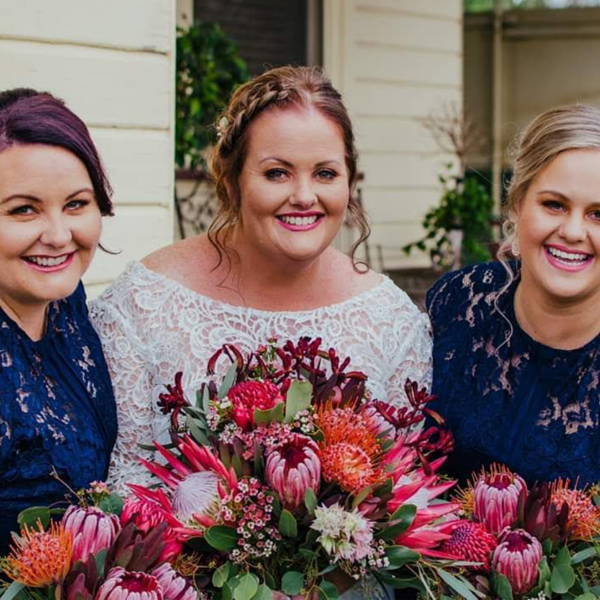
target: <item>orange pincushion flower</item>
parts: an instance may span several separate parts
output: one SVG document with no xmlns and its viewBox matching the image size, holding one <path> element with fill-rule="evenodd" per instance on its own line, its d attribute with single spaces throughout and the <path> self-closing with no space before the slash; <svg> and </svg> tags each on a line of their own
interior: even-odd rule
<svg viewBox="0 0 600 600">
<path fill-rule="evenodd" d="M 559 511 L 565 501 L 569 508 L 567 528 L 571 530 L 569 536 L 571 539 L 588 540 L 596 535 L 600 535 L 600 508 L 595 506 L 592 498 L 594 494 L 594 489 L 582 489 L 570 488 L 570 479 L 564 480 L 560 479 L 552 484 L 552 501 Z"/>
<path fill-rule="evenodd" d="M 8 576 L 18 582 L 30 587 L 46 587 L 63 581 L 70 568 L 72 552 L 72 542 L 71 535 L 65 531 L 63 525 L 52 522 L 49 530 L 45 531 L 42 525 L 38 520 L 37 528 L 24 526 L 20 538 L 14 537 L 15 544 L 5 562 L 5 571 Z"/>
<path fill-rule="evenodd" d="M 321 464 L 324 481 L 337 483 L 344 491 L 355 492 L 365 487 L 375 484 L 385 478 L 380 468 L 382 449 L 377 437 L 377 433 L 372 424 L 369 420 L 349 409 L 333 409 L 324 406 L 316 415 L 316 422 L 325 437 L 319 445 L 319 457 Z"/>
</svg>

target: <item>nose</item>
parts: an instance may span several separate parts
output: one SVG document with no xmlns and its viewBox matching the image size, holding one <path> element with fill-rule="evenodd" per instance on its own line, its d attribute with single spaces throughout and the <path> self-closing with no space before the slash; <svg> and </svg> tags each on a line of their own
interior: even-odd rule
<svg viewBox="0 0 600 600">
<path fill-rule="evenodd" d="M 559 229 L 559 235 L 566 241 L 573 243 L 583 241 L 586 236 L 586 230 L 584 216 L 572 211 L 572 213 L 566 215 Z"/>
<path fill-rule="evenodd" d="M 317 195 L 309 178 L 299 178 L 293 191 L 290 200 L 292 204 L 301 208 L 306 209 L 314 205 L 317 201 Z"/>
<path fill-rule="evenodd" d="M 68 219 L 62 212 L 55 215 L 49 215 L 44 224 L 44 228 L 40 240 L 44 244 L 57 248 L 65 247 L 72 240 L 72 233 L 68 221 Z"/>
</svg>

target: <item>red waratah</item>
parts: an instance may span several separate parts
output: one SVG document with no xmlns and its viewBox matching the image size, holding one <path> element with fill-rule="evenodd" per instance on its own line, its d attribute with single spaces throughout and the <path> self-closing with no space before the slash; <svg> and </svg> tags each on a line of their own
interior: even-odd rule
<svg viewBox="0 0 600 600">
<path fill-rule="evenodd" d="M 538 568 L 543 553 L 541 543 L 523 529 L 512 530 L 508 528 L 498 537 L 498 545 L 493 553 L 492 566 L 495 571 L 504 575 L 509 580 L 513 593 L 523 594 L 529 591 L 535 584 L 538 578 Z"/>
<path fill-rule="evenodd" d="M 502 467 L 494 466 L 489 474 L 483 474 L 474 486 L 474 516 L 475 520 L 482 523 L 488 532 L 497 535 L 508 526 L 512 526 L 518 517 L 519 496 L 523 493 L 527 493 L 526 484 L 522 478 Z"/>
<path fill-rule="evenodd" d="M 232 387 L 229 391 L 227 396 L 232 404 L 232 418 L 236 424 L 245 430 L 251 429 L 255 425 L 254 414 L 254 409 L 269 410 L 279 403 L 284 402 L 284 399 L 279 390 L 275 385 L 267 381 L 248 381 L 239 383 Z"/>
<path fill-rule="evenodd" d="M 286 508 L 294 509 L 302 503 L 307 489 L 311 488 L 318 494 L 321 472 L 321 466 L 318 456 L 318 447 L 315 442 L 308 437 L 300 434 L 293 434 L 289 439 L 273 448 L 268 455 L 266 463 L 266 477 L 269 484 L 275 491 Z"/>
<path fill-rule="evenodd" d="M 487 532 L 481 524 L 470 521 L 461 521 L 452 531 L 450 538 L 444 541 L 440 548 L 441 551 L 454 556 L 462 560 L 481 563 L 481 566 L 472 567 L 473 570 L 482 570 L 489 571 L 491 554 L 497 545 L 496 538 L 491 534 Z"/>
<path fill-rule="evenodd" d="M 73 550 L 72 559 L 73 563 L 80 560 L 85 562 L 89 558 L 90 554 L 95 555 L 101 550 L 110 546 L 121 529 L 118 517 L 114 515 L 106 514 L 100 509 L 95 507 L 83 508 L 71 505 L 66 512 L 62 519 L 65 530 L 70 533 L 73 541 Z"/>
</svg>

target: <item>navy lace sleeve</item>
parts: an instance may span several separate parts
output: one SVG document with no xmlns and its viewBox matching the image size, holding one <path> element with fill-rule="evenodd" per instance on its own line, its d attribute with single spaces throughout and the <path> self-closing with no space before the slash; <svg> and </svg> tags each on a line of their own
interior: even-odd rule
<svg viewBox="0 0 600 600">
<path fill-rule="evenodd" d="M 514 295 L 519 276 L 501 293 L 508 281 L 506 271 L 500 263 L 486 263 L 447 274 L 428 292 L 427 304 L 434 331 L 434 372 L 433 393 L 439 397 L 432 406 L 445 417 L 455 436 L 456 449 L 449 462 L 450 470 L 463 481 L 474 471 L 493 462 L 500 462 L 517 471 L 529 481 L 554 479 L 560 477 L 590 483 L 600 481 L 600 435 L 599 426 L 600 336 L 577 350 L 560 350 L 547 347 L 534 340 L 520 328 L 514 313 Z"/>
<path fill-rule="evenodd" d="M 40 341 L 33 341 L 0 309 L 0 554 L 6 552 L 9 530 L 16 528 L 16 516 L 20 510 L 33 505 L 45 506 L 63 500 L 68 489 L 53 476 L 53 472 L 74 490 L 87 486 L 91 481 L 104 479 L 107 474 L 110 454 L 116 438 L 116 409 L 111 383 L 99 340 L 88 319 L 84 288 L 81 283 L 72 296 L 50 304 L 45 335 Z"/>
</svg>

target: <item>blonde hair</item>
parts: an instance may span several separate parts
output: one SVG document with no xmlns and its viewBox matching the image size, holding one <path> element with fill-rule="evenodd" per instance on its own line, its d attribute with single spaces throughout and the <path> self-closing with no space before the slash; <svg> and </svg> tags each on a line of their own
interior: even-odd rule
<svg viewBox="0 0 600 600">
<path fill-rule="evenodd" d="M 344 143 L 350 190 L 348 210 L 353 221 L 359 229 L 359 238 L 350 250 L 353 261 L 356 249 L 371 233 L 363 208 L 353 194 L 358 175 L 357 166 L 357 154 L 351 122 L 340 95 L 319 67 L 298 67 L 286 66 L 272 69 L 242 85 L 234 92 L 226 109 L 218 118 L 216 126 L 219 136 L 209 164 L 209 173 L 215 184 L 219 204 L 216 216 L 208 231 L 208 237 L 218 253 L 220 266 L 224 254 L 229 258 L 227 241 L 232 231 L 232 227 L 239 219 L 241 197 L 239 185 L 239 179 L 246 157 L 249 125 L 266 110 L 282 110 L 292 107 L 312 107 L 339 125 Z"/>
</svg>

